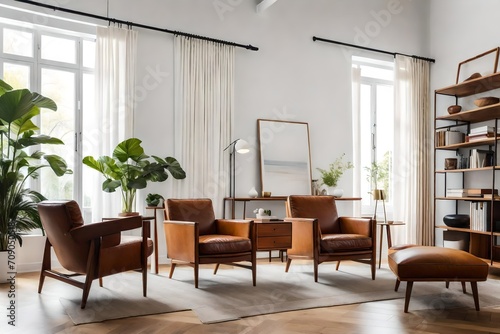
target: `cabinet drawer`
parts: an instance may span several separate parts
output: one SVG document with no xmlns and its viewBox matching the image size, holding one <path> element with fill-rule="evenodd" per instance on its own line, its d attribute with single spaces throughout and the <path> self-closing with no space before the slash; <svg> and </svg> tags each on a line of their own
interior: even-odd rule
<svg viewBox="0 0 500 334">
<path fill-rule="evenodd" d="M 272 236 L 291 236 L 291 223 L 262 223 L 257 226 L 257 236 L 259 237 Z"/>
<path fill-rule="evenodd" d="M 283 236 L 267 237 L 259 237 L 257 240 L 257 248 L 258 250 L 281 249 L 286 249 L 291 248 L 292 238 L 291 240 L 291 235 L 287 236 Z"/>
</svg>

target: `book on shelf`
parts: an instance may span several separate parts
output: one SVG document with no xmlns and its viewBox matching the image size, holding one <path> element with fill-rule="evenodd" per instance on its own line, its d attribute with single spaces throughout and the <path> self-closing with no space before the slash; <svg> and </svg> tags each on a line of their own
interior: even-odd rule
<svg viewBox="0 0 500 334">
<path fill-rule="evenodd" d="M 494 152 L 489 150 L 474 149 L 470 150 L 469 164 L 469 168 L 479 168 L 488 167 L 493 165 L 494 156 Z"/>
<path fill-rule="evenodd" d="M 482 126 L 473 128 L 470 129 L 470 135 L 478 134 L 489 133 L 494 134 L 495 130 L 495 128 L 496 127 L 492 126 L 484 125 L 486 126 Z M 500 127 L 498 130 L 497 128 L 497 133 L 500 133 Z"/>
<path fill-rule="evenodd" d="M 479 134 L 470 134 L 465 138 L 466 142 L 472 142 L 490 139 L 495 137 L 495 134 L 493 133 L 481 133 Z"/>
<path fill-rule="evenodd" d="M 492 190 L 491 188 L 470 188 L 468 189 L 464 189 L 467 193 L 467 197 L 482 197 L 486 194 L 490 195 L 493 194 L 498 194 L 498 190 L 496 189 Z"/>
<path fill-rule="evenodd" d="M 439 147 L 440 146 L 445 146 L 457 144 L 466 142 L 465 141 L 465 133 L 455 130 L 437 130 L 435 136 L 435 145 Z"/>
<path fill-rule="evenodd" d="M 447 189 L 446 190 L 446 197 L 467 197 L 467 190 L 465 189 L 457 189 L 449 188 Z"/>
<path fill-rule="evenodd" d="M 483 198 L 486 199 L 496 199 L 494 200 L 500 199 L 500 194 L 499 196 L 496 192 L 495 194 L 483 194 Z"/>
<path fill-rule="evenodd" d="M 496 232 L 500 231 L 500 202 L 494 202 L 493 218 L 493 220 L 491 216 L 492 211 L 490 202 L 470 202 L 470 229 L 472 230 L 484 232 L 491 232 L 491 224 L 492 220 L 494 221 L 494 231 Z"/>
</svg>

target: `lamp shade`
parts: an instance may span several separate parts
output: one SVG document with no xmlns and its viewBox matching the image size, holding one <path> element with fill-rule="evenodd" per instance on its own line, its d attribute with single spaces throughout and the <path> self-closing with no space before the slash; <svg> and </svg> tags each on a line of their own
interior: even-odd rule
<svg viewBox="0 0 500 334">
<path fill-rule="evenodd" d="M 250 150 L 250 145 L 246 141 L 242 139 L 238 139 L 235 144 L 235 151 L 240 154 L 245 154 L 249 152 Z"/>
<path fill-rule="evenodd" d="M 373 199 L 376 200 L 384 200 L 386 199 L 386 195 L 384 190 L 380 189 L 374 189 L 373 192 Z"/>
</svg>

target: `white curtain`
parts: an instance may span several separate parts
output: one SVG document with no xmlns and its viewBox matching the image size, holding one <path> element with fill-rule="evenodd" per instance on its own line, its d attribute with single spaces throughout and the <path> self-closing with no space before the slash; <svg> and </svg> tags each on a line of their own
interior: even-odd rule
<svg viewBox="0 0 500 334">
<path fill-rule="evenodd" d="M 94 129 L 88 132 L 92 135 L 92 142 L 91 155 L 95 157 L 103 155 L 111 156 L 114 149 L 119 142 L 133 136 L 134 97 L 137 39 L 137 33 L 133 30 L 111 27 L 97 27 L 95 75 L 95 119 Z M 94 222 L 104 217 L 115 217 L 121 210 L 121 195 L 119 190 L 113 194 L 105 193 L 100 189 L 104 178 L 98 173 L 92 170 L 92 175 L 96 177 L 91 181 L 95 189 L 92 199 L 92 215 Z"/>
<path fill-rule="evenodd" d="M 351 74 L 352 88 L 352 95 L 353 135 L 353 144 L 354 150 L 353 163 L 354 167 L 353 176 L 353 197 L 361 197 L 361 181 L 363 177 L 361 163 L 361 150 L 359 149 L 361 144 L 361 94 L 361 70 L 359 66 L 353 66 Z M 353 212 L 354 216 L 361 216 L 361 201 L 353 201 Z"/>
<path fill-rule="evenodd" d="M 430 76 L 429 62 L 405 56 L 397 55 L 395 62 L 395 110 L 394 129 L 395 127 L 393 164 L 394 186 L 394 220 L 401 220 L 406 222 L 406 235 L 399 234 L 397 228 L 393 229 L 394 237 L 393 243 L 413 243 L 427 245 L 432 245 L 434 241 L 432 190 L 432 120 L 429 99 L 429 86 Z"/>
<path fill-rule="evenodd" d="M 228 189 L 229 171 L 229 151 L 223 151 L 232 139 L 234 100 L 234 47 L 217 43 L 194 39 L 176 35 L 174 44 L 175 84 L 175 149 L 175 155 L 185 170 L 187 175 L 186 179 L 182 182 L 174 182 L 172 197 L 185 198 L 193 198 L 204 197 L 212 199 L 217 217 L 222 215 L 222 200 Z"/>
</svg>

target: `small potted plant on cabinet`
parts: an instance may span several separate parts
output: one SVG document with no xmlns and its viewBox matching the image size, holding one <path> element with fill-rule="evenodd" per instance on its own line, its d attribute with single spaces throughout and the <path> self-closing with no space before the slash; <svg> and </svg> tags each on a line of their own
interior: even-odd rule
<svg viewBox="0 0 500 334">
<path fill-rule="evenodd" d="M 340 178 L 344 173 L 346 171 L 354 167 L 351 162 L 344 162 L 343 159 L 345 153 L 339 157 L 332 163 L 330 164 L 328 169 L 316 168 L 320 171 L 322 184 L 326 187 L 326 191 L 328 195 L 332 195 L 336 197 L 341 197 L 343 194 L 343 190 L 336 188 Z"/>
</svg>

